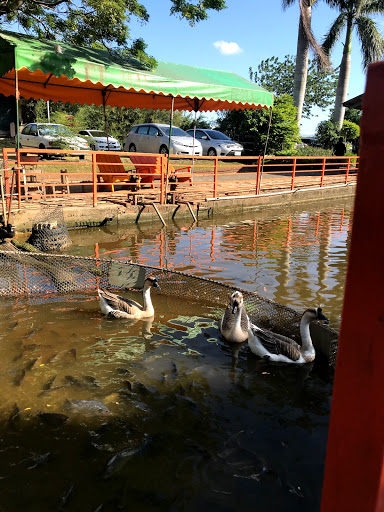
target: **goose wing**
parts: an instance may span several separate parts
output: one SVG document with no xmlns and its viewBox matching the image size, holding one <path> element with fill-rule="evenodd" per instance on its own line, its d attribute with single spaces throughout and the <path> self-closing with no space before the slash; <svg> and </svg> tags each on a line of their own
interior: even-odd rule
<svg viewBox="0 0 384 512">
<path fill-rule="evenodd" d="M 220 331 L 225 331 L 229 330 L 232 326 L 234 321 L 234 316 L 232 313 L 231 307 L 227 306 L 221 319 L 219 323 L 219 327 Z"/>
<path fill-rule="evenodd" d="M 269 331 L 258 328 L 253 325 L 252 324 L 251 329 L 254 335 L 258 338 L 260 342 L 267 351 L 271 354 L 279 355 L 280 354 L 292 360 L 292 361 L 296 361 L 300 358 L 301 354 L 299 349 L 299 345 L 293 340 L 289 338 L 279 334 Z"/>
<path fill-rule="evenodd" d="M 140 304 L 133 300 L 124 298 L 110 292 L 104 290 L 100 290 L 100 294 L 109 306 L 114 310 L 121 311 L 130 314 L 132 314 L 136 309 L 143 310 L 143 308 Z"/>
<path fill-rule="evenodd" d="M 248 315 L 246 312 L 246 311 L 243 307 L 241 315 L 241 321 L 240 323 L 242 331 L 247 331 L 249 327 L 250 323 Z"/>
</svg>

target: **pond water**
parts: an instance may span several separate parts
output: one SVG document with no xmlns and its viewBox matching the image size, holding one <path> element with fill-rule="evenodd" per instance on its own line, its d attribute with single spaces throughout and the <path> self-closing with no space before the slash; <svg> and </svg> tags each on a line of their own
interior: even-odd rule
<svg viewBox="0 0 384 512">
<path fill-rule="evenodd" d="M 319 510 L 332 385 L 332 371 L 323 359 L 302 367 L 273 365 L 255 358 L 246 345 L 232 349 L 220 338 L 213 310 L 203 304 L 178 297 L 165 297 L 153 290 L 154 320 L 131 322 L 103 318 L 94 293 L 58 297 L 45 301 L 35 297 L 0 300 L 0 451 L 0 508 L 6 511 L 98 511 L 135 510 L 193 511 L 199 508 L 215 511 L 242 511 L 306 512 Z M 156 225 L 71 231 L 71 254 L 133 259 L 141 263 L 181 270 L 243 288 L 299 310 L 321 304 L 333 327 L 339 328 L 352 216 L 351 200 L 285 210 L 201 220 L 193 226 L 184 218 L 162 230 Z M 123 295 L 141 300 L 139 293 L 130 292 Z"/>
</svg>

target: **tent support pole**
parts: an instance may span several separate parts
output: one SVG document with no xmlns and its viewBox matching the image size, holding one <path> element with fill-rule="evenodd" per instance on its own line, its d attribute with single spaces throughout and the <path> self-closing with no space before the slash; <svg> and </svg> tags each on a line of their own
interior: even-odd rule
<svg viewBox="0 0 384 512">
<path fill-rule="evenodd" d="M 194 162 L 195 148 L 195 144 L 197 119 L 197 113 L 199 109 L 199 100 L 196 98 L 195 97 L 194 116 L 193 136 L 193 149 L 192 168 L 192 175 L 194 171 Z"/>
<path fill-rule="evenodd" d="M 107 140 L 107 144 L 108 150 L 109 152 L 109 139 L 108 126 L 106 110 L 106 92 L 105 88 L 102 92 L 103 100 L 103 107 L 104 121 L 106 134 Z"/>
<path fill-rule="evenodd" d="M 260 175 L 257 194 L 258 193 L 259 194 L 260 193 L 261 183 L 263 173 L 264 163 L 267 147 L 269 138 L 271 123 L 272 119 L 273 109 L 274 108 L 270 107 L 270 112 L 268 126 L 267 135 L 266 139 L 263 153 L 263 157 Z"/>
<path fill-rule="evenodd" d="M 19 129 L 19 100 L 20 96 L 18 84 L 18 71 L 15 67 L 15 89 L 16 109 L 16 148 L 17 152 L 20 148 Z"/>
<path fill-rule="evenodd" d="M 171 144 L 172 126 L 173 122 L 174 104 L 174 97 L 172 96 L 171 108 L 170 117 L 170 123 L 169 138 L 168 149 L 166 174 L 165 193 L 165 204 L 166 202 L 168 185 L 169 169 L 170 150 Z"/>
</svg>

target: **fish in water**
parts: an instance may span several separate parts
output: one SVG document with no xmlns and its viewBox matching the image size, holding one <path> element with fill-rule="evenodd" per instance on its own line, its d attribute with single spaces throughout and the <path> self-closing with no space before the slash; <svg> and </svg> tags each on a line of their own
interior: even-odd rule
<svg viewBox="0 0 384 512">
<path fill-rule="evenodd" d="M 107 415 L 111 414 L 109 408 L 103 403 L 99 401 L 93 400 L 80 400 L 76 399 L 70 400 L 67 399 L 64 404 L 64 409 L 71 412 L 76 413 L 87 415 Z"/>
<path fill-rule="evenodd" d="M 131 449 L 126 449 L 119 452 L 114 455 L 107 464 L 104 473 L 103 478 L 107 479 L 118 473 L 123 470 L 128 461 L 135 455 L 140 453 L 146 448 L 150 441 L 150 436 L 146 433 L 144 436 L 144 440 L 137 446 Z"/>
</svg>

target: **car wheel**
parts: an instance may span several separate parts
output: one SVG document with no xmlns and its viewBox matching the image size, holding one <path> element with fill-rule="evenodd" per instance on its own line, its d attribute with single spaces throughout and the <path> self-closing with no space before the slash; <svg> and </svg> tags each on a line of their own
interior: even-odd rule
<svg viewBox="0 0 384 512">
<path fill-rule="evenodd" d="M 82 160 L 86 159 L 85 158 L 85 155 L 79 155 L 79 159 Z"/>
<path fill-rule="evenodd" d="M 168 155 L 168 150 L 167 146 L 163 145 L 162 145 L 159 150 L 159 153 L 163 155 Z"/>
<path fill-rule="evenodd" d="M 46 153 L 42 153 L 41 156 L 42 158 L 47 159 L 49 158 L 48 154 Z M 39 149 L 46 149 L 44 145 L 42 144 L 40 144 L 39 147 Z"/>
<path fill-rule="evenodd" d="M 208 156 L 216 156 L 217 154 L 215 149 L 214 148 L 210 148 L 207 153 Z"/>
<path fill-rule="evenodd" d="M 93 152 L 94 150 L 95 152 L 96 148 L 95 144 L 90 144 L 90 148 Z"/>
<path fill-rule="evenodd" d="M 129 148 L 129 152 L 136 152 L 136 148 L 135 144 L 130 144 Z"/>
</svg>

